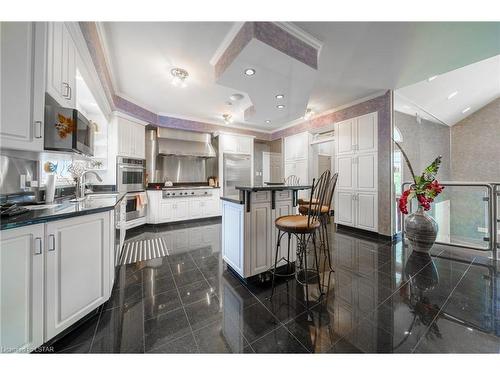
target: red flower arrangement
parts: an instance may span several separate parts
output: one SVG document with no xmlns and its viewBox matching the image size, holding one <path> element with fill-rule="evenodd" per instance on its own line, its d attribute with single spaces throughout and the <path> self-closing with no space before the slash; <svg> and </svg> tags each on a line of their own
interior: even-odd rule
<svg viewBox="0 0 500 375">
<path fill-rule="evenodd" d="M 441 162 L 441 156 L 438 156 L 423 172 L 421 176 L 415 176 L 413 169 L 406 154 L 399 144 L 394 142 L 401 151 L 404 158 L 409 168 L 413 178 L 414 183 L 406 190 L 401 195 L 398 206 L 400 211 L 404 214 L 408 214 L 408 202 L 412 199 L 416 197 L 419 204 L 425 211 L 431 210 L 431 204 L 438 195 L 443 191 L 444 187 L 440 184 L 436 178 Z"/>
</svg>

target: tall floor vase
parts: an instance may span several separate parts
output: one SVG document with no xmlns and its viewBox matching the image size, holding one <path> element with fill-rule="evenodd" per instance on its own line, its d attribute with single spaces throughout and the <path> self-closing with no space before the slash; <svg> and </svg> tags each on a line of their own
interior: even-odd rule
<svg viewBox="0 0 500 375">
<path fill-rule="evenodd" d="M 407 216 L 405 220 L 405 237 L 409 242 L 413 250 L 422 253 L 428 253 L 434 244 L 437 237 L 438 229 L 438 223 L 420 207 L 419 207 L 417 211 Z"/>
</svg>

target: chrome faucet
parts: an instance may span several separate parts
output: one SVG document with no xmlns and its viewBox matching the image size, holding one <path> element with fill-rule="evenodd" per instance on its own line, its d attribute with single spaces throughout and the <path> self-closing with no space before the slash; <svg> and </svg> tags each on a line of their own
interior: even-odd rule
<svg viewBox="0 0 500 375">
<path fill-rule="evenodd" d="M 75 178 L 76 184 L 76 193 L 75 191 L 76 199 L 74 200 L 79 201 L 85 199 L 85 189 L 86 181 L 85 176 L 88 174 L 93 174 L 99 182 L 102 182 L 102 179 L 95 171 L 89 170 L 82 172 L 79 177 Z"/>
</svg>

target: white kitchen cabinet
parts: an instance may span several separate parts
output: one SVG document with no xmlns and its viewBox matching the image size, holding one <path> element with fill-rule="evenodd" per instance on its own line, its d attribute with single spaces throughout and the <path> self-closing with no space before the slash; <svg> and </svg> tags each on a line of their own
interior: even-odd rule
<svg viewBox="0 0 500 375">
<path fill-rule="evenodd" d="M 253 154 L 253 147 L 254 139 L 253 137 L 233 134 L 229 134 L 221 133 L 219 136 L 220 147 L 223 153 L 224 152 L 248 154 Z"/>
<path fill-rule="evenodd" d="M 110 233 L 110 212 L 80 216 L 64 220 L 49 222 L 46 226 L 46 263 L 45 326 L 46 340 L 50 339 L 102 304 L 109 298 L 111 289 L 110 280 L 110 252 L 113 248 Z"/>
<path fill-rule="evenodd" d="M 0 22 L 0 147 L 7 149 L 16 149 L 34 151 L 43 151 L 44 121 L 45 69 L 45 42 L 46 24 L 31 22 Z"/>
<path fill-rule="evenodd" d="M 169 202 L 163 203 L 165 202 L 161 202 L 159 206 L 159 208 L 160 208 L 158 217 L 159 221 L 157 222 L 167 222 L 172 220 L 173 206 L 173 204 Z M 150 201 L 150 208 L 154 206 L 153 205 Z M 155 211 L 153 210 L 149 210 L 153 212 Z"/>
<path fill-rule="evenodd" d="M 132 158 L 145 159 L 145 127 L 143 124 L 137 123 L 126 118 L 116 116 L 115 120 L 116 124 L 118 140 L 118 155 Z"/>
<path fill-rule="evenodd" d="M 336 169 L 339 174 L 335 196 L 335 223 L 351 226 L 366 230 L 378 231 L 378 177 L 377 126 L 377 113 L 375 112 L 335 124 L 335 132 L 337 136 L 336 159 Z"/>
<path fill-rule="evenodd" d="M 14 351 L 29 352 L 35 349 L 44 342 L 43 331 L 44 301 L 44 224 L 40 224 L 0 231 L 0 352 Z"/>
<path fill-rule="evenodd" d="M 192 199 L 188 201 L 189 217 L 193 219 L 203 217 L 204 214 L 203 209 L 204 202 L 201 200 L 196 199 Z"/>
<path fill-rule="evenodd" d="M 258 203 L 253 205 L 250 215 L 251 215 L 248 227 L 244 229 L 250 232 L 251 239 L 250 248 L 251 259 L 250 260 L 250 274 L 258 274 L 267 271 L 271 263 L 272 255 L 272 241 L 273 233 L 272 212 L 269 202 L 264 203 Z"/>
<path fill-rule="evenodd" d="M 47 85 L 46 89 L 50 96 L 58 102 L 61 106 L 75 108 L 76 104 L 76 48 L 66 25 L 62 22 L 48 22 L 47 55 Z"/>
<path fill-rule="evenodd" d="M 245 214 L 244 205 L 238 205 L 229 203 L 224 201 L 222 207 L 222 255 L 227 264 L 239 274 L 245 277 L 245 272 L 244 267 L 246 263 L 245 256 L 245 246 L 249 245 L 245 237 L 245 222 L 244 218 Z"/>
</svg>

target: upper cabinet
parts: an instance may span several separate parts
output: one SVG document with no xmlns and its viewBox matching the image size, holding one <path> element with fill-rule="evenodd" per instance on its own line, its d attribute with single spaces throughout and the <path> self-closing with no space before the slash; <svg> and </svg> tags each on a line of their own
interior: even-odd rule
<svg viewBox="0 0 500 375">
<path fill-rule="evenodd" d="M 285 163 L 292 161 L 300 160 L 309 158 L 310 151 L 309 148 L 310 143 L 312 140 L 312 136 L 309 132 L 305 132 L 297 134 L 284 138 L 284 147 Z"/>
<path fill-rule="evenodd" d="M 48 22 L 47 54 L 47 85 L 46 90 L 61 106 L 75 108 L 76 86 L 76 49 L 70 34 L 66 26 L 63 22 Z"/>
<path fill-rule="evenodd" d="M 232 134 L 222 134 L 219 136 L 220 142 L 220 151 L 225 152 L 234 153 L 249 154 L 253 154 L 253 149 L 254 141 L 253 137 L 236 135 Z"/>
<path fill-rule="evenodd" d="M 145 159 L 145 126 L 141 124 L 122 117 L 116 116 L 115 121 L 117 131 L 118 147 L 117 155 L 141 159 Z"/>
<path fill-rule="evenodd" d="M 0 22 L 0 147 L 10 149 L 18 149 L 34 151 L 43 151 L 44 90 L 45 82 L 45 42 L 46 24 L 30 22 Z"/>
<path fill-rule="evenodd" d="M 358 117 L 340 122 L 336 124 L 337 154 L 347 154 L 355 152 L 373 152 L 377 151 L 377 113 L 375 112 Z"/>
</svg>

